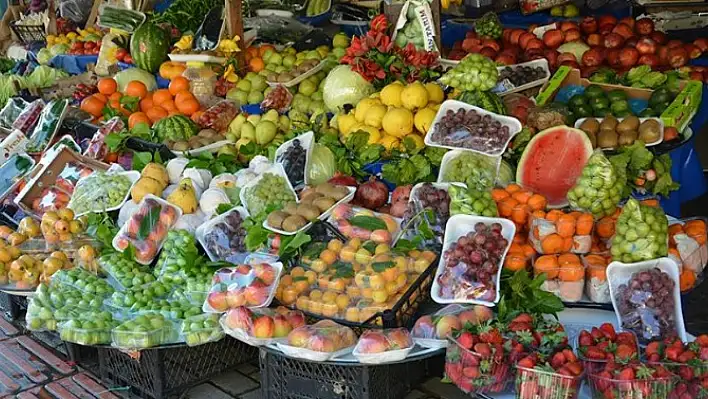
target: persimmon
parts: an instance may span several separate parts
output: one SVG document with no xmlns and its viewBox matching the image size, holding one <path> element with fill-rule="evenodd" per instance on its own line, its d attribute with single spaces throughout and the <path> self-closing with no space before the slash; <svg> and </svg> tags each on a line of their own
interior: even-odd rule
<svg viewBox="0 0 708 399">
<path fill-rule="evenodd" d="M 119 92 L 113 92 L 108 98 L 109 101 L 117 100 L 118 101 L 122 98 L 122 94 Z"/>
<path fill-rule="evenodd" d="M 690 220 L 685 222 L 683 226 L 684 230 L 690 235 L 689 231 L 692 230 L 696 231 L 696 232 L 700 231 L 705 232 L 706 230 L 706 225 L 704 221 L 700 219 L 693 219 L 695 220 Z"/>
<path fill-rule="evenodd" d="M 557 234 L 553 233 L 546 236 L 541 240 L 541 249 L 544 254 L 556 254 L 562 252 L 563 244 L 563 237 Z"/>
<path fill-rule="evenodd" d="M 522 204 L 526 204 L 531 196 L 532 196 L 532 193 L 528 191 L 524 190 L 520 190 L 511 194 L 511 197 L 518 201 L 518 202 Z"/>
<path fill-rule="evenodd" d="M 145 84 L 139 81 L 130 81 L 126 87 L 124 94 L 129 96 L 138 97 L 141 99 L 145 97 L 148 93 L 147 86 L 146 88 Z"/>
<path fill-rule="evenodd" d="M 560 236 L 566 238 L 571 237 L 575 234 L 576 220 L 572 215 L 564 214 L 555 222 L 556 226 L 557 232 Z"/>
<path fill-rule="evenodd" d="M 615 229 L 616 221 L 609 217 L 604 217 L 598 221 L 596 225 L 596 230 L 599 237 L 604 239 L 608 239 L 613 237 L 615 233 Z"/>
<path fill-rule="evenodd" d="M 186 66 L 184 63 L 169 61 L 165 61 L 160 65 L 159 70 L 159 74 L 163 79 L 171 80 L 175 78 L 180 76 L 186 70 Z"/>
<path fill-rule="evenodd" d="M 186 90 L 178 92 L 175 96 L 174 99 L 175 104 L 177 104 L 183 102 L 192 100 L 197 101 L 193 94 L 190 92 Z"/>
<path fill-rule="evenodd" d="M 572 250 L 573 248 L 574 241 L 572 236 L 570 237 L 565 237 L 563 238 L 563 242 L 561 250 L 561 252 L 568 252 Z"/>
<path fill-rule="evenodd" d="M 177 109 L 182 113 L 188 116 L 194 115 L 200 108 L 200 104 L 194 99 L 178 102 L 176 104 Z"/>
<path fill-rule="evenodd" d="M 154 92 L 153 93 L 152 97 L 153 105 L 160 105 L 164 102 L 173 100 L 173 96 L 170 93 L 168 89 L 159 89 Z"/>
<path fill-rule="evenodd" d="M 154 106 L 154 105 L 153 101 L 151 97 L 147 97 L 141 100 L 140 99 L 139 107 L 142 112 L 146 112 Z"/>
<path fill-rule="evenodd" d="M 261 71 L 265 68 L 265 64 L 262 58 L 258 57 L 255 57 L 250 60 L 248 64 L 251 71 L 256 72 L 256 73 Z"/>
<path fill-rule="evenodd" d="M 556 209 L 550 210 L 552 211 L 547 212 L 545 218 L 550 221 L 555 222 L 564 214 L 562 211 Z"/>
<path fill-rule="evenodd" d="M 117 82 L 112 78 L 103 78 L 98 81 L 97 86 L 99 93 L 109 96 L 117 91 Z"/>
<path fill-rule="evenodd" d="M 514 272 L 520 270 L 524 269 L 526 266 L 527 260 L 522 254 L 514 253 L 512 254 L 507 254 L 503 266 L 506 269 Z"/>
<path fill-rule="evenodd" d="M 519 254 L 523 254 L 523 249 L 522 244 L 520 244 L 512 242 L 507 252 L 507 256 L 510 254 L 516 253 Z"/>
<path fill-rule="evenodd" d="M 250 56 L 251 58 L 259 56 L 259 51 L 258 47 L 254 46 L 249 46 L 246 50 L 246 55 Z"/>
<path fill-rule="evenodd" d="M 522 245 L 522 249 L 525 257 L 527 258 L 531 258 L 536 255 L 536 252 L 534 248 L 530 244 L 526 243 Z"/>
<path fill-rule="evenodd" d="M 582 266 L 578 263 L 564 265 L 566 266 L 561 265 L 559 269 L 558 276 L 559 280 L 567 282 L 573 282 L 583 280 L 585 275 L 585 272 Z"/>
<path fill-rule="evenodd" d="M 546 273 L 546 278 L 550 280 L 556 278 L 558 275 L 559 270 L 559 266 L 557 258 L 557 255 L 543 255 L 536 259 L 533 265 L 535 275 Z"/>
<path fill-rule="evenodd" d="M 510 195 L 506 190 L 499 188 L 496 188 L 492 189 L 491 194 L 492 197 L 495 202 L 499 202 L 504 199 L 510 196 Z"/>
<path fill-rule="evenodd" d="M 576 235 L 589 235 L 592 233 L 592 229 L 594 224 L 594 220 L 591 214 L 583 213 L 577 218 L 576 223 Z"/>
<path fill-rule="evenodd" d="M 90 114 L 95 117 L 101 116 L 105 104 L 97 98 L 93 96 L 90 96 L 83 99 L 80 106 L 80 109 Z"/>
<path fill-rule="evenodd" d="M 132 129 L 136 124 L 141 123 L 146 123 L 147 125 L 151 125 L 152 123 L 150 119 L 145 113 L 141 112 L 136 112 L 132 114 L 131 114 L 129 118 L 128 119 L 128 124 L 130 129 Z"/>
<path fill-rule="evenodd" d="M 526 223 L 528 216 L 530 212 L 530 208 L 526 204 L 520 203 L 512 208 L 511 216 L 511 220 L 517 223 L 522 225 Z"/>
<path fill-rule="evenodd" d="M 178 111 L 178 110 L 175 104 L 172 100 L 167 100 L 169 101 L 165 101 L 158 105 L 161 107 L 167 111 L 168 111 L 168 114 L 171 111 Z"/>
<path fill-rule="evenodd" d="M 511 216 L 513 209 L 517 204 L 518 206 L 518 201 L 517 201 L 512 198 L 506 198 L 498 204 L 498 209 L 499 215 L 503 217 L 508 218 Z"/>
<path fill-rule="evenodd" d="M 540 211 L 546 208 L 547 204 L 547 199 L 543 196 L 539 194 L 534 194 L 528 199 L 527 203 L 531 208 L 534 211 Z"/>
<path fill-rule="evenodd" d="M 168 116 L 168 112 L 164 109 L 158 106 L 154 106 L 153 108 L 149 109 L 146 113 L 146 114 L 152 123 L 155 123 L 160 120 Z"/>
<path fill-rule="evenodd" d="M 569 253 L 563 253 L 558 256 L 558 263 L 560 267 L 563 267 L 567 265 L 576 265 L 574 264 L 580 265 L 581 263 L 580 259 L 577 254 Z"/>
<path fill-rule="evenodd" d="M 109 99 L 106 95 L 100 93 L 96 93 L 92 95 L 101 101 L 101 102 L 105 104 L 106 103 L 110 100 Z"/>
<path fill-rule="evenodd" d="M 189 91 L 190 87 L 190 81 L 186 78 L 182 76 L 179 76 L 172 79 L 168 87 L 168 89 L 171 95 L 176 96 L 180 92 L 185 91 Z"/>
<path fill-rule="evenodd" d="M 683 292 L 687 291 L 694 287 L 696 282 L 696 276 L 694 272 L 688 268 L 684 268 L 680 275 L 679 282 L 680 280 L 680 290 Z"/>
<path fill-rule="evenodd" d="M 517 244 L 522 245 L 526 243 L 526 239 L 524 235 L 521 234 L 520 235 L 518 231 L 514 236 L 512 242 Z"/>
</svg>

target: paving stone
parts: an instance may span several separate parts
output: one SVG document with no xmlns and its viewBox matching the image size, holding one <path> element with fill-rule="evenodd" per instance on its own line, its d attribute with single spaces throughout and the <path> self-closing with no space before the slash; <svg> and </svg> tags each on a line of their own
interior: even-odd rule
<svg viewBox="0 0 708 399">
<path fill-rule="evenodd" d="M 416 390 L 415 390 L 411 392 L 404 398 L 407 399 L 423 399 L 428 397 L 428 395 L 420 391 Z"/>
<path fill-rule="evenodd" d="M 5 367 L 5 374 L 12 373 L 14 368 L 21 373 L 18 377 L 23 376 L 35 383 L 43 383 L 51 378 L 48 366 L 39 361 L 37 357 L 24 349 L 15 339 L 0 342 L 0 365 Z M 13 374 L 13 379 L 17 380 L 15 377 Z"/>
<path fill-rule="evenodd" d="M 9 322 L 4 319 L 5 318 L 0 317 L 0 340 L 2 340 L 16 335 L 19 334 L 19 330 L 13 325 Z"/>
<path fill-rule="evenodd" d="M 240 396 L 239 399 L 261 399 L 262 397 L 261 390 L 259 389 L 257 389 Z"/>
<path fill-rule="evenodd" d="M 108 392 L 108 388 L 102 385 L 97 378 L 95 378 L 87 373 L 83 372 L 78 374 L 71 377 L 73 381 L 80 385 L 84 389 L 93 395 L 101 399 L 116 399 L 119 397 L 114 394 L 109 391 Z"/>
<path fill-rule="evenodd" d="M 431 378 L 423 383 L 420 387 L 424 390 L 445 399 L 469 399 L 470 396 L 466 394 L 459 389 L 453 384 L 445 383 L 441 382 L 439 378 Z"/>
<path fill-rule="evenodd" d="M 208 383 L 204 383 L 193 388 L 187 392 L 184 399 L 232 399 L 232 397 L 225 392 Z"/>
<path fill-rule="evenodd" d="M 49 365 L 58 372 L 65 374 L 69 374 L 75 371 L 75 368 L 71 366 L 37 342 L 26 336 L 21 336 L 16 339 L 17 342 L 30 352 Z"/>
<path fill-rule="evenodd" d="M 259 385 L 245 375 L 237 371 L 232 371 L 220 375 L 212 379 L 211 382 L 219 388 L 233 396 L 237 396 L 259 387 Z"/>
</svg>

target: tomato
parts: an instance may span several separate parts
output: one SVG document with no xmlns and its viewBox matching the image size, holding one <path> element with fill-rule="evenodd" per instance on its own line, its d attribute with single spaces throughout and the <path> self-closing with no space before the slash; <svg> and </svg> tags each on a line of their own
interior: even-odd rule
<svg viewBox="0 0 708 399">
<path fill-rule="evenodd" d="M 128 55 L 128 51 L 126 49 L 122 48 L 121 48 L 117 50 L 116 55 L 116 59 L 120 61 L 124 61 L 125 57 Z"/>
<path fill-rule="evenodd" d="M 95 43 L 90 41 L 86 41 L 88 42 L 85 42 L 83 47 L 88 50 L 93 49 L 95 47 Z"/>
<path fill-rule="evenodd" d="M 124 57 L 123 62 L 124 62 L 128 64 L 132 64 L 133 62 L 132 56 L 129 54 L 128 54 Z"/>
</svg>

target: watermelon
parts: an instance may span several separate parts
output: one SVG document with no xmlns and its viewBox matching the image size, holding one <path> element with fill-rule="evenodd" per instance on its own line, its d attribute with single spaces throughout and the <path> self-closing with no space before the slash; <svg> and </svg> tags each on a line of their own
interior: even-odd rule
<svg viewBox="0 0 708 399">
<path fill-rule="evenodd" d="M 568 192 L 575 184 L 577 179 L 581 176 L 583 169 L 593 152 L 592 144 L 587 136 L 582 130 L 571 128 L 567 126 L 556 126 L 542 131 L 535 135 L 529 142 L 521 156 L 517 167 L 516 176 L 517 183 L 523 187 L 547 197 L 549 207 L 562 207 L 568 204 L 566 197 Z"/>
<path fill-rule="evenodd" d="M 164 142 L 168 140 L 176 141 L 187 140 L 199 131 L 199 127 L 189 118 L 183 115 L 174 115 L 162 119 L 153 125 L 153 129 L 157 138 L 160 142 Z"/>
<path fill-rule="evenodd" d="M 456 100 L 458 100 L 500 115 L 504 115 L 506 111 L 504 104 L 500 97 L 495 93 L 476 90 L 471 91 L 463 91 Z"/>
<path fill-rule="evenodd" d="M 151 73 L 155 73 L 159 70 L 159 66 L 166 60 L 170 45 L 169 38 L 165 31 L 157 25 L 151 22 L 146 22 L 136 29 L 131 38 L 130 43 L 131 56 L 135 65 L 139 68 L 143 69 Z"/>
</svg>

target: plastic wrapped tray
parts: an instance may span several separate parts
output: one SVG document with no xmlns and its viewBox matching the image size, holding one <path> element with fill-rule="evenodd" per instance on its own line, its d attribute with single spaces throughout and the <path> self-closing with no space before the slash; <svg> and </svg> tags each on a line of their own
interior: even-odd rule
<svg viewBox="0 0 708 399">
<path fill-rule="evenodd" d="M 274 262 L 272 263 L 264 263 L 251 266 L 245 265 L 251 268 L 245 274 L 240 271 L 244 265 L 240 265 L 232 268 L 223 268 L 216 272 L 213 278 L 211 287 L 208 295 L 202 306 L 202 311 L 206 313 L 221 313 L 223 311 L 212 306 L 213 296 L 224 295 L 223 300 L 227 305 L 224 311 L 233 308 L 240 306 L 248 306 L 250 308 L 255 308 L 268 307 L 273 300 L 283 267 L 282 262 Z M 264 285 L 262 288 L 268 289 L 268 296 L 264 298 L 261 302 L 254 304 L 249 304 L 247 292 L 249 287 L 253 286 L 254 282 L 259 282 Z M 268 264 L 273 269 L 272 282 L 268 285 L 263 281 L 258 273 L 257 268 Z M 229 295 L 234 293 L 244 298 L 238 298 L 239 304 L 234 305 L 230 296 Z M 244 290 L 244 292 L 235 292 L 238 290 Z"/>
<path fill-rule="evenodd" d="M 431 294 L 434 301 L 438 303 L 463 303 L 478 304 L 488 306 L 492 306 L 499 301 L 500 295 L 499 291 L 500 287 L 500 279 L 503 262 L 507 252 L 513 240 L 516 230 L 515 225 L 508 219 L 466 215 L 456 215 L 449 218 L 446 228 L 442 252 L 444 254 L 447 249 L 461 237 L 471 231 L 474 231 L 474 225 L 479 222 L 489 225 L 493 223 L 500 223 L 502 227 L 502 235 L 508 242 L 500 259 L 495 280 L 495 299 L 491 301 L 478 300 L 472 299 L 462 300 L 446 298 L 442 298 L 439 293 L 441 288 L 438 280 L 446 266 L 444 256 L 440 257 L 438 267 L 433 282 Z"/>
<path fill-rule="evenodd" d="M 249 181 L 241 190 L 239 194 L 241 204 L 247 209 L 250 214 L 253 210 L 249 208 L 247 193 L 258 184 L 265 174 L 274 174 L 280 176 L 284 178 L 286 182 L 287 188 L 292 194 L 295 202 L 299 202 L 298 197 L 289 180 L 282 165 L 280 164 L 274 164 L 265 170 L 255 178 Z M 267 203 L 263 208 L 267 207 Z"/>
<path fill-rule="evenodd" d="M 197 228 L 195 235 L 197 239 L 204 249 L 211 261 L 228 261 L 234 263 L 239 263 L 243 261 L 249 253 L 247 252 L 231 252 L 232 255 L 225 257 L 221 257 L 217 256 L 208 244 L 206 238 L 207 234 L 210 232 L 214 232 L 214 226 L 223 221 L 230 213 L 237 212 L 244 221 L 249 215 L 247 210 L 241 206 L 232 209 L 204 223 Z M 218 245 L 222 248 L 225 248 L 224 245 Z M 231 236 L 228 235 L 229 241 Z M 239 228 L 243 228 L 240 225 Z"/>
<path fill-rule="evenodd" d="M 535 68 L 540 66 L 545 72 L 545 76 L 544 78 L 529 82 L 520 86 L 512 86 L 507 90 L 497 91 L 497 86 L 491 90 L 501 96 L 513 93 L 521 92 L 528 89 L 544 85 L 550 79 L 551 75 L 547 59 L 539 59 L 517 64 L 497 67 L 499 72 L 508 67 L 513 69 L 527 66 Z M 498 85 L 502 83 L 500 81 Z"/>
<path fill-rule="evenodd" d="M 438 183 L 452 182 L 444 177 L 447 173 L 450 164 L 453 160 L 463 155 L 471 153 L 481 157 L 485 157 L 484 160 L 494 163 L 493 172 L 493 176 L 488 176 L 493 180 L 489 182 L 489 188 L 493 187 L 497 179 L 501 157 L 498 156 L 494 157 L 479 153 L 458 149 L 454 149 L 445 153 L 442 158 L 437 180 Z M 487 168 L 486 172 L 491 172 L 491 168 Z M 463 184 L 468 182 L 459 182 Z"/>
<path fill-rule="evenodd" d="M 515 135 L 521 131 L 522 127 L 520 122 L 515 118 L 497 114 L 463 102 L 454 100 L 446 100 L 440 106 L 435 117 L 430 126 L 425 136 L 424 141 L 427 146 L 443 148 L 455 150 L 470 151 L 493 157 L 499 156 L 505 152 L 506 148 Z M 495 121 L 499 121 L 502 125 L 509 127 L 509 137 L 501 148 L 495 151 L 485 151 L 469 148 L 464 148 L 453 146 L 440 144 L 433 141 L 432 137 L 437 125 L 449 109 L 455 112 L 460 109 L 473 110 L 483 116 L 490 115 Z"/>
<path fill-rule="evenodd" d="M 290 357 L 308 360 L 318 362 L 325 362 L 350 353 L 355 346 L 351 346 L 334 352 L 320 352 L 308 349 L 291 346 L 284 343 L 276 343 L 275 347 L 285 355 Z"/>
<path fill-rule="evenodd" d="M 280 157 L 285 154 L 288 149 L 293 145 L 295 140 L 299 140 L 306 154 L 303 174 L 304 178 L 304 184 L 309 185 L 308 173 L 309 165 L 312 154 L 312 150 L 315 142 L 313 131 L 309 131 L 283 143 L 276 150 L 274 159 L 276 164 L 284 164 L 280 161 Z"/>
<path fill-rule="evenodd" d="M 131 194 L 132 188 L 140 178 L 140 172 L 136 171 L 129 171 L 125 172 L 119 172 L 114 174 L 121 175 L 127 177 L 131 183 L 126 192 L 122 200 L 119 205 L 102 209 L 95 209 L 81 213 L 74 214 L 76 218 L 90 213 L 111 212 L 109 211 L 119 210 L 128 200 Z M 74 196 L 73 195 L 67 206 L 68 208 L 73 209 Z M 78 187 L 82 180 L 90 178 L 93 174 L 80 179 L 76 185 Z"/>
</svg>

